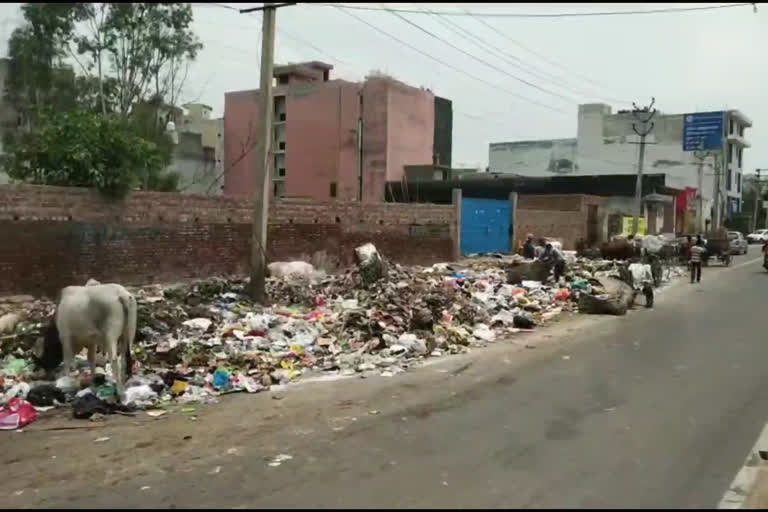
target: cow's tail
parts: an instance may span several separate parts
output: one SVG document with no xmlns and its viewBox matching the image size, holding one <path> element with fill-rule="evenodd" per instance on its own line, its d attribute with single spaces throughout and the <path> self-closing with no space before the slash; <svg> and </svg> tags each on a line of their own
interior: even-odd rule
<svg viewBox="0 0 768 512">
<path fill-rule="evenodd" d="M 126 375 L 131 376 L 133 364 L 132 353 L 133 344 L 136 334 L 137 312 L 137 305 L 134 297 L 130 293 L 126 293 L 120 296 L 120 301 L 123 309 L 125 322 L 123 328 L 123 348 L 125 351 Z"/>
</svg>

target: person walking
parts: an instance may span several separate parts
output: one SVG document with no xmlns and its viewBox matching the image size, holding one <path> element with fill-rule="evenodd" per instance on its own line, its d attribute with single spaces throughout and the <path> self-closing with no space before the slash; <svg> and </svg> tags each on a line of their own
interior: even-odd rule
<svg viewBox="0 0 768 512">
<path fill-rule="evenodd" d="M 689 252 L 691 272 L 691 284 L 693 284 L 695 280 L 698 284 L 701 279 L 702 257 L 706 251 L 703 241 L 700 235 L 698 235 L 695 245 L 690 248 Z"/>
</svg>

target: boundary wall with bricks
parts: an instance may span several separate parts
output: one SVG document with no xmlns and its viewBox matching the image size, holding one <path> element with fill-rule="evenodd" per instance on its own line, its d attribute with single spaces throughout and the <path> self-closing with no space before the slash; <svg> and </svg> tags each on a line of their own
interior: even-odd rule
<svg viewBox="0 0 768 512">
<path fill-rule="evenodd" d="M 247 274 L 250 254 L 251 206 L 248 200 L 225 197 L 208 197 L 156 192 L 132 192 L 123 200 L 106 199 L 93 189 L 23 185 L 1 185 L 0 190 L 0 294 L 51 293 L 69 284 L 84 284 L 88 278 L 131 285 L 165 282 L 216 275 Z M 456 259 L 459 243 L 457 203 L 450 205 L 324 201 L 297 199 L 280 199 L 270 205 L 268 260 L 311 259 L 319 254 L 336 265 L 347 265 L 353 262 L 355 247 L 367 242 L 373 242 L 385 257 L 402 264 L 428 264 Z"/>
</svg>

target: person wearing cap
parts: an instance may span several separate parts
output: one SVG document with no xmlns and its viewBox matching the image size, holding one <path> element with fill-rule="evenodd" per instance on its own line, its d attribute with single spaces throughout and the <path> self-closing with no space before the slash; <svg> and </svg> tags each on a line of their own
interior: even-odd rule
<svg viewBox="0 0 768 512">
<path fill-rule="evenodd" d="M 529 259 L 535 259 L 536 255 L 535 247 L 533 241 L 533 234 L 529 233 L 526 238 L 526 241 L 523 246 L 522 250 L 522 254 L 524 258 Z"/>
</svg>

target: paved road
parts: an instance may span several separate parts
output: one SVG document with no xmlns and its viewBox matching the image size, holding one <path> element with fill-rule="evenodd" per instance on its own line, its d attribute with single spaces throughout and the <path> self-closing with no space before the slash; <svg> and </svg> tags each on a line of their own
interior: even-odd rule
<svg viewBox="0 0 768 512">
<path fill-rule="evenodd" d="M 264 447 L 246 443 L 247 434 L 209 439 L 222 450 L 231 445 L 239 445 L 237 456 L 228 458 L 220 471 L 173 472 L 173 462 L 164 478 L 157 477 L 141 492 L 135 480 L 86 490 L 56 490 L 44 504 L 87 507 L 431 507 L 713 507 L 719 501 L 768 418 L 768 354 L 766 304 L 768 275 L 757 262 L 729 269 L 705 269 L 701 285 L 684 285 L 660 298 L 656 309 L 605 321 L 600 328 L 575 332 L 569 343 L 520 367 L 488 364 L 486 372 L 494 378 L 448 393 L 448 385 L 421 391 L 435 396 L 429 406 L 397 408 L 397 395 L 376 414 L 365 417 L 352 429 L 319 431 L 316 422 L 299 441 L 279 445 L 295 458 L 275 468 L 266 465 Z M 750 256 L 737 258 L 734 266 L 757 256 L 754 247 Z M 303 427 L 292 423 L 285 430 Z"/>
</svg>

